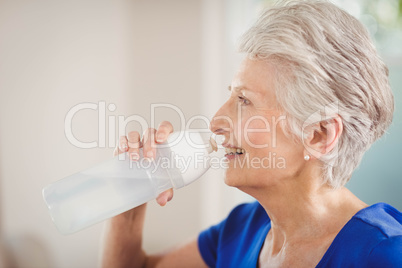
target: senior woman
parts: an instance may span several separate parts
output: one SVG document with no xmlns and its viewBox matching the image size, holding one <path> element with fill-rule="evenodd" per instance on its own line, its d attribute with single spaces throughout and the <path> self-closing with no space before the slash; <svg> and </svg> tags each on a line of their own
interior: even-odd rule
<svg viewBox="0 0 402 268">
<path fill-rule="evenodd" d="M 393 99 L 388 80 L 388 70 L 377 54 L 366 30 L 358 20 L 326 1 L 287 1 L 264 12 L 253 26 L 242 37 L 240 51 L 246 55 L 230 86 L 231 96 L 215 115 L 210 126 L 211 131 L 225 137 L 228 162 L 225 183 L 237 188 L 254 197 L 258 201 L 236 207 L 224 221 L 202 232 L 197 239 L 181 247 L 159 255 L 146 255 L 141 246 L 145 205 L 110 219 L 106 233 L 103 257 L 103 267 L 151 267 L 155 266 L 178 267 L 380 267 L 402 267 L 402 214 L 390 205 L 381 203 L 368 206 L 344 187 L 366 151 L 376 139 L 382 136 L 392 121 Z M 144 150 L 152 158 L 155 143 L 163 142 L 173 130 L 171 124 L 163 122 L 157 130 L 149 129 L 143 141 Z M 116 153 L 137 153 L 140 137 L 138 132 L 132 132 L 126 137 L 122 137 Z M 253 159 L 262 159 L 272 153 L 284 160 L 280 166 L 268 168 L 238 164 Z M 157 197 L 158 204 L 163 205 L 172 198 L 174 192 L 168 191 Z"/>
</svg>

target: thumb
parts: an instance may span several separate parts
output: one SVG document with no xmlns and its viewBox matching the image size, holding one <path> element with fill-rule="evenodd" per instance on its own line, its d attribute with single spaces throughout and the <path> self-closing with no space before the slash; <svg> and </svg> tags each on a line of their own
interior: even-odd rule
<svg viewBox="0 0 402 268">
<path fill-rule="evenodd" d="M 169 202 L 173 197 L 173 190 L 172 188 L 163 192 L 157 197 L 156 202 L 161 206 L 165 206 L 167 202 Z"/>
</svg>

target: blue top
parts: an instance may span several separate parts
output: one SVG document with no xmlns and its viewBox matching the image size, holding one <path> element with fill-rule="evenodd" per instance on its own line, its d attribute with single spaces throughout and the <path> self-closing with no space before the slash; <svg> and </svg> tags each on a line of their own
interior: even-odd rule
<svg viewBox="0 0 402 268">
<path fill-rule="evenodd" d="M 337 235 L 317 266 L 318 267 L 402 267 L 402 213 L 390 205 L 383 203 L 378 203 L 361 210 L 352 217 Z M 198 244 L 201 255 L 207 265 L 211 267 L 257 267 L 259 254 L 267 234 L 271 226 L 270 219 L 261 205 L 257 202 L 239 205 L 231 212 L 227 218 L 220 223 L 204 231 L 199 235 Z"/>
</svg>

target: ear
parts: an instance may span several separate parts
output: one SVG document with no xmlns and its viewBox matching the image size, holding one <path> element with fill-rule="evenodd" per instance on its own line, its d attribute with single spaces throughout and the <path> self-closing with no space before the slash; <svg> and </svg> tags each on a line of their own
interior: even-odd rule
<svg viewBox="0 0 402 268">
<path fill-rule="evenodd" d="M 313 157 L 319 159 L 330 152 L 335 149 L 339 141 L 341 135 L 343 131 L 343 124 L 342 119 L 337 113 L 328 119 L 315 123 L 305 128 L 304 133 L 306 134 L 304 140 L 305 154 L 308 154 Z"/>
</svg>

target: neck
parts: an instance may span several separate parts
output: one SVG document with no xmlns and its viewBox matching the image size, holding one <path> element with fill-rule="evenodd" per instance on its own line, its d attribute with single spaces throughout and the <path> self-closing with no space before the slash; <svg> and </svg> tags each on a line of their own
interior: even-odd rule
<svg viewBox="0 0 402 268">
<path fill-rule="evenodd" d="M 321 183 L 296 183 L 299 181 L 307 182 L 312 180 L 289 180 L 292 182 L 278 184 L 247 191 L 251 195 L 256 198 L 266 211 L 271 220 L 271 229 L 267 238 L 271 246 L 272 254 L 278 252 L 287 245 L 305 241 L 316 241 L 329 236 L 334 237 L 352 216 L 358 211 L 367 206 L 350 192 L 347 188 L 333 189 L 329 186 L 321 185 Z"/>
</svg>

